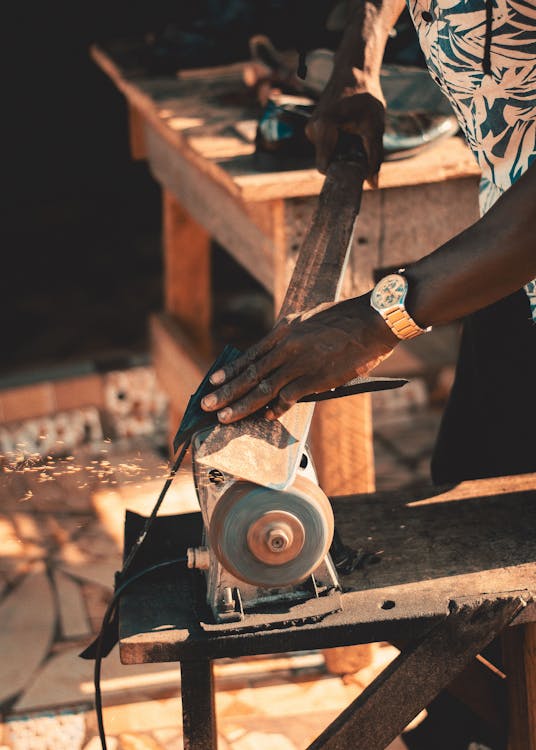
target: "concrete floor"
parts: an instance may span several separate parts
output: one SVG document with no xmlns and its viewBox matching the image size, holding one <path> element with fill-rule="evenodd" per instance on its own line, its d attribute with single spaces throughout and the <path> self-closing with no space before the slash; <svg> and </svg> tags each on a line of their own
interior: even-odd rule
<svg viewBox="0 0 536 750">
<path fill-rule="evenodd" d="M 0 615 L 3 625 L 0 635 L 0 701 L 4 717 L 0 737 L 1 750 L 95 749 L 95 721 L 92 709 L 92 664 L 79 659 L 78 654 L 97 631 L 105 607 L 111 595 L 114 571 L 120 568 L 123 517 L 126 507 L 147 514 L 169 467 L 150 436 L 132 441 L 102 442 L 78 449 L 73 455 L 43 462 L 11 456 L 4 464 L 1 476 L 0 557 Z M 396 653 L 395 647 L 376 643 L 371 653 L 371 663 L 347 679 L 327 674 L 321 653 L 286 654 L 266 659 L 229 661 L 217 665 L 218 711 L 222 748 L 237 750 L 299 750 L 305 747 Z M 177 694 L 180 680 L 177 665 L 144 665 L 140 667 L 121 667 L 115 652 L 105 663 L 103 685 L 111 750 L 177 750 L 182 747 Z M 410 404 L 417 396 L 409 394 L 406 405 L 378 403 L 376 449 L 379 488 L 425 482 L 429 454 L 438 420 L 438 412 Z M 187 469 L 178 476 L 163 512 L 183 512 L 196 508 L 195 491 Z"/>
</svg>

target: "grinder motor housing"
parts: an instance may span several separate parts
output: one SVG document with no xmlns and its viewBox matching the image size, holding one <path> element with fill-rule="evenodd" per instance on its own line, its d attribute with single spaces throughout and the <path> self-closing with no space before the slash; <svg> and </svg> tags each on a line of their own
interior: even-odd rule
<svg viewBox="0 0 536 750">
<path fill-rule="evenodd" d="M 335 568 L 328 553 L 334 531 L 333 513 L 328 499 L 318 485 L 316 474 L 309 450 L 305 448 L 294 480 L 286 490 L 276 490 L 243 480 L 214 468 L 196 459 L 196 454 L 210 433 L 210 429 L 195 433 L 192 442 L 194 479 L 204 524 L 203 547 L 188 550 L 188 565 L 205 571 L 208 602 L 217 623 L 246 623 L 249 614 L 262 612 L 266 623 L 289 619 L 288 606 L 315 599 L 315 614 L 323 614 L 340 609 L 340 587 Z"/>
</svg>

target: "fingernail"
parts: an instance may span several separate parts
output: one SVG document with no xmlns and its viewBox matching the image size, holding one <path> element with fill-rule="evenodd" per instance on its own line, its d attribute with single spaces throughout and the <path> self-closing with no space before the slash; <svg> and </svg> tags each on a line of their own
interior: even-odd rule
<svg viewBox="0 0 536 750">
<path fill-rule="evenodd" d="M 224 382 L 225 378 L 225 374 L 223 370 L 218 370 L 210 376 L 210 382 L 214 385 L 218 385 Z"/>
<path fill-rule="evenodd" d="M 213 394 L 209 394 L 202 399 L 202 406 L 210 409 L 211 408 L 216 405 L 217 401 L 217 397 Z"/>
<path fill-rule="evenodd" d="M 224 422 L 229 420 L 232 416 L 232 409 L 228 408 L 226 408 L 219 412 L 218 413 L 218 418 L 219 420 Z"/>
</svg>

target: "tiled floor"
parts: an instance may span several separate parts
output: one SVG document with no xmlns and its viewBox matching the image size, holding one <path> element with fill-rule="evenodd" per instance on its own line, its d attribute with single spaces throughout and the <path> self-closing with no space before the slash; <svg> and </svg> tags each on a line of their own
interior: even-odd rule
<svg viewBox="0 0 536 750">
<path fill-rule="evenodd" d="M 148 438 L 114 444 L 103 441 L 66 458 L 41 461 L 12 455 L 1 473 L 0 558 L 0 703 L 4 718 L 0 730 L 0 750 L 98 750 L 95 719 L 92 709 L 92 663 L 78 659 L 78 654 L 96 632 L 112 590 L 113 574 L 119 567 L 124 508 L 148 513 L 168 467 Z M 374 645 L 372 665 L 345 679 L 327 674 L 322 655 L 315 652 L 217 664 L 216 674 L 220 750 L 301 750 L 349 703 L 396 652 L 390 645 Z M 110 750 L 179 750 L 182 746 L 178 699 L 179 673 L 176 664 L 121 667 L 115 652 L 104 665 L 103 690 Z M 429 455 L 439 416 L 427 406 L 427 395 L 415 380 L 403 401 L 376 399 L 376 445 L 378 488 L 416 485 L 426 480 Z M 196 507 L 195 491 L 187 469 L 178 476 L 161 512 L 187 511 Z M 393 750 L 405 747 L 401 740 L 393 745 Z"/>
</svg>

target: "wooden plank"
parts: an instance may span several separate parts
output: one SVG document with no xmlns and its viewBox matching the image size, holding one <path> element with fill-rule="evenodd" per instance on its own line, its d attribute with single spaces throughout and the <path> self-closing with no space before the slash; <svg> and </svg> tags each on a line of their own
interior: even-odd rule
<svg viewBox="0 0 536 750">
<path fill-rule="evenodd" d="M 536 560 L 536 543 L 530 530 L 536 518 L 536 475 L 529 474 L 516 477 L 468 481 L 452 487 L 427 487 L 419 491 L 399 491 L 335 498 L 334 505 L 336 526 L 343 541 L 353 549 L 382 550 L 380 562 L 367 569 L 365 580 L 363 572 L 357 570 L 346 577 L 345 584 L 356 590 L 364 586 L 380 589 L 421 581 L 423 586 L 445 590 L 454 578 L 466 579 L 468 595 L 476 590 L 470 587 L 472 579 L 485 587 L 493 585 L 503 577 L 508 578 L 510 565 L 519 569 L 513 574 L 522 576 L 525 568 L 531 569 Z M 529 580 L 524 584 L 516 588 L 530 587 Z M 463 594 L 463 587 L 456 592 Z"/>
<path fill-rule="evenodd" d="M 393 189 L 380 194 L 383 200 L 382 213 L 382 233 L 379 248 L 379 259 L 380 267 L 391 267 L 413 261 L 431 252 L 478 220 L 480 214 L 478 200 L 478 182 L 474 177 L 429 185 L 413 186 Z"/>
<path fill-rule="evenodd" d="M 441 142 L 415 156 L 408 159 L 384 163 L 380 171 L 379 182 L 380 189 L 431 184 L 467 178 L 478 181 L 481 173 L 476 161 L 463 140 L 458 137 L 452 137 Z M 315 168 L 261 173 L 255 167 L 254 157 L 243 156 L 227 160 L 221 164 L 240 189 L 243 199 L 249 201 L 300 197 L 318 194 L 324 181 L 323 177 Z M 365 190 L 371 189 L 366 185 Z"/>
<path fill-rule="evenodd" d="M 183 151 L 167 141 L 152 124 L 146 130 L 149 165 L 154 176 L 176 199 L 199 225 L 203 226 L 210 235 L 224 246 L 248 272 L 270 291 L 272 287 L 273 279 L 272 267 L 274 248 L 271 240 L 252 220 L 247 207 L 240 197 L 232 194 L 205 170 L 187 159 Z"/>
<path fill-rule="evenodd" d="M 331 164 L 310 227 L 303 240 L 295 267 L 279 313 L 279 319 L 290 314 L 313 308 L 322 303 L 338 299 L 351 246 L 355 219 L 359 211 L 365 166 L 361 159 L 349 161 L 336 161 Z M 277 489 L 285 489 L 293 480 L 308 432 L 314 409 L 312 404 L 296 404 L 278 420 L 272 423 L 259 416 L 253 416 L 232 425 L 218 425 L 208 437 L 197 454 L 197 460 L 215 467 L 222 471 Z"/>
<path fill-rule="evenodd" d="M 166 312 L 176 317 L 181 324 L 184 331 L 190 338 L 201 355 L 210 358 L 212 353 L 211 320 L 211 240 L 207 231 L 191 217 L 168 190 L 163 190 L 163 228 L 164 262 L 165 306 Z"/>
<path fill-rule="evenodd" d="M 321 622 L 276 630 L 208 636 L 198 625 L 199 607 L 186 596 L 177 597 L 177 577 L 137 588 L 125 595 L 121 617 L 122 659 L 134 663 L 146 660 L 176 660 L 186 653 L 210 658 L 313 648 L 323 648 L 382 640 L 401 640 L 409 633 L 417 634 L 428 623 L 443 617 L 450 598 L 524 589 L 536 592 L 536 541 L 533 531 L 536 520 L 536 474 L 460 483 L 452 488 L 430 488 L 419 493 L 398 491 L 333 499 L 337 527 L 344 543 L 358 555 L 376 553 L 377 561 L 340 576 L 344 590 L 342 611 L 327 616 Z M 536 621 L 536 608 L 532 603 L 519 615 L 518 622 Z M 186 573 L 182 584 L 188 590 L 188 578 Z M 174 628 L 162 629 L 168 623 L 174 623 Z M 262 627 L 262 614 L 255 624 Z"/>
<path fill-rule="evenodd" d="M 509 737 L 508 742 L 508 750 L 536 750 L 536 623 L 530 623 L 511 628 L 502 636 L 504 667 L 507 677 Z"/>
<path fill-rule="evenodd" d="M 310 434 L 313 454 L 321 486 L 329 496 L 369 492 L 375 490 L 374 457 L 372 435 L 372 401 L 369 393 L 356 396 L 317 404 Z M 359 217 L 356 223 L 351 252 L 341 294 L 343 298 L 358 296 L 367 292 L 374 285 L 374 271 L 379 265 L 383 213 L 382 209 L 383 195 L 377 191 L 364 193 Z"/>
<path fill-rule="evenodd" d="M 526 604 L 521 596 L 505 595 L 500 598 L 488 597 L 477 603 L 453 604 L 447 617 L 419 640 L 403 651 L 327 729 L 309 746 L 308 750 L 346 750 L 350 747 L 383 750 L 432 699 L 456 677 L 463 669 L 516 615 Z"/>
</svg>

